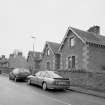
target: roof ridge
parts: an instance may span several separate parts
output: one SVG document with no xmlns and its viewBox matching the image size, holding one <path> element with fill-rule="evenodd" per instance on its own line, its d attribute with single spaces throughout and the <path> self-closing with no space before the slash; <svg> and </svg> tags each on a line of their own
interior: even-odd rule
<svg viewBox="0 0 105 105">
<path fill-rule="evenodd" d="M 96 35 L 94 32 L 90 32 L 86 30 L 78 29 L 80 28 L 75 28 L 70 26 L 71 29 L 76 29 L 83 32 L 90 33 L 97 36 L 104 36 L 105 38 L 105 36 L 100 34 Z"/>
<path fill-rule="evenodd" d="M 93 42 L 93 43 L 102 44 L 103 45 L 104 44 L 105 46 L 105 36 L 103 35 L 99 35 L 101 34 L 96 35 L 95 33 L 82 30 L 77 28 L 72 27 L 68 28 L 74 31 L 74 32 L 84 40 L 85 37 L 86 41 Z"/>
<path fill-rule="evenodd" d="M 52 42 L 46 41 L 46 45 L 47 43 L 48 45 L 51 49 L 53 53 L 57 53 L 58 51 L 58 49 L 61 44 L 61 43 Z"/>
</svg>

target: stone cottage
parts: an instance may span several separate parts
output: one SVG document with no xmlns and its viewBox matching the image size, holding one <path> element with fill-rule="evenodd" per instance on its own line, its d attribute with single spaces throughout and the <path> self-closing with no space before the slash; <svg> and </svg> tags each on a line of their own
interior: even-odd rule
<svg viewBox="0 0 105 105">
<path fill-rule="evenodd" d="M 76 28 L 70 27 L 68 27 L 67 31 L 61 43 L 60 44 L 51 42 L 46 42 L 43 52 L 43 58 L 41 66 L 41 68 L 51 70 L 66 70 L 76 69 L 74 70 L 83 69 L 89 71 L 104 71 L 105 69 L 105 36 L 100 35 L 100 27 L 98 26 L 95 26 L 91 27 L 86 31 L 81 30 Z"/>
<path fill-rule="evenodd" d="M 55 70 L 60 68 L 60 54 L 58 53 L 58 49 L 60 45 L 60 44 L 52 42 L 46 42 L 45 46 L 43 50 L 43 54 L 42 57 L 43 55 L 42 59 L 41 68 L 43 70 Z"/>
</svg>

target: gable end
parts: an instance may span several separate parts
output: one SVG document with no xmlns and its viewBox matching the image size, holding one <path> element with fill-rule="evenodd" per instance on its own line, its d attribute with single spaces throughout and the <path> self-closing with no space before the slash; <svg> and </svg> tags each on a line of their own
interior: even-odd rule
<svg viewBox="0 0 105 105">
<path fill-rule="evenodd" d="M 49 44 L 48 43 L 47 41 L 43 50 L 43 57 L 45 55 L 47 47 L 48 47 L 49 50 L 54 54 L 54 53 L 51 48 Z"/>
<path fill-rule="evenodd" d="M 84 43 L 86 43 L 85 39 L 83 39 L 70 27 L 68 28 L 63 40 L 62 41 L 58 51 L 60 52 L 64 45 L 64 43 L 69 35 L 70 35 L 70 31 L 71 32 L 75 35 Z M 75 36 L 70 36 L 73 37 Z"/>
</svg>

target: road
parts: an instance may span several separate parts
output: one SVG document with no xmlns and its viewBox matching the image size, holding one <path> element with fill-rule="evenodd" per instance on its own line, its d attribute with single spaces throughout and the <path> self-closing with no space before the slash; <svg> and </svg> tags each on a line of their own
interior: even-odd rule
<svg viewBox="0 0 105 105">
<path fill-rule="evenodd" d="M 0 76 L 0 105 L 105 105 L 105 98 L 98 97 L 94 96 L 81 93 L 79 93 L 72 91 L 69 90 L 65 91 L 58 91 L 52 90 L 44 91 L 39 87 L 29 85 L 24 82 L 15 82 L 8 79 L 8 77 L 1 75 Z"/>
</svg>

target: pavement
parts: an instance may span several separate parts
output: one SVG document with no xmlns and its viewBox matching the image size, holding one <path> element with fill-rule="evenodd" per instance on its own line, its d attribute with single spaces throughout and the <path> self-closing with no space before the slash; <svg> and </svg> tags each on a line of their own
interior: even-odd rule
<svg viewBox="0 0 105 105">
<path fill-rule="evenodd" d="M 92 90 L 86 89 L 80 87 L 70 86 L 70 90 L 74 90 L 74 91 L 83 93 L 96 96 L 99 97 L 105 98 L 105 92 L 100 92 Z"/>
</svg>

